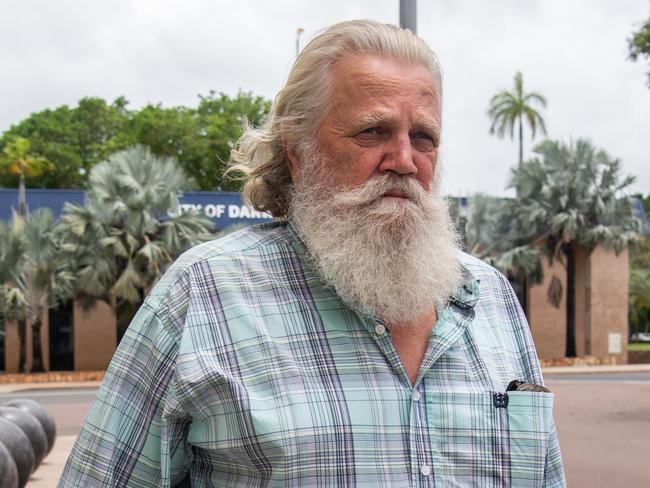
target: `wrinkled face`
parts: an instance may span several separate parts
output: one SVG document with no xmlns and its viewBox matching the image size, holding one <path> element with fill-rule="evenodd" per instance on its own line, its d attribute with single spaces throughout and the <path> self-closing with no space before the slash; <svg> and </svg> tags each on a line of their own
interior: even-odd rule
<svg viewBox="0 0 650 488">
<path fill-rule="evenodd" d="M 389 173 L 414 178 L 426 190 L 430 189 L 436 164 L 440 134 L 440 103 L 433 78 L 423 65 L 405 63 L 386 56 L 369 55 L 348 55 L 337 64 L 332 73 L 333 91 L 331 108 L 320 125 L 316 138 L 319 150 L 330 167 L 326 168 L 333 179 L 332 183 L 342 189 L 356 188 L 375 177 Z M 291 169 L 294 182 L 300 182 L 300 162 L 293 159 Z M 383 197 L 398 199 L 405 197 L 400 191 L 391 191 Z"/>
</svg>

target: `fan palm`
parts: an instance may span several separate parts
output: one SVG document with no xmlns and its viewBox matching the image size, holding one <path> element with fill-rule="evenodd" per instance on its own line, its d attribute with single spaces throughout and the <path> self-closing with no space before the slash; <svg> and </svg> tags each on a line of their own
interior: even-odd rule
<svg viewBox="0 0 650 488">
<path fill-rule="evenodd" d="M 192 186 L 192 182 L 173 158 L 155 156 L 145 146 L 136 146 L 130 149 L 116 153 L 92 169 L 89 178 L 89 187 L 85 207 L 66 205 L 61 222 L 67 252 L 74 256 L 78 266 L 77 292 L 81 295 L 109 300 L 110 295 L 132 304 L 141 302 L 144 292 L 158 280 L 175 257 L 190 247 L 211 238 L 210 230 L 211 224 L 207 218 L 193 213 L 177 213 L 178 197 L 181 190 Z"/>
<path fill-rule="evenodd" d="M 516 124 L 518 132 L 519 152 L 518 166 L 523 165 L 523 124 L 525 120 L 530 128 L 533 140 L 538 129 L 546 135 L 546 129 L 544 121 L 540 113 L 533 106 L 538 103 L 544 109 L 547 103 L 544 96 L 536 92 L 525 93 L 523 85 L 523 77 L 520 71 L 514 75 L 514 87 L 512 91 L 504 90 L 494 95 L 491 99 L 488 114 L 492 122 L 489 132 L 501 138 L 507 133 L 513 139 Z"/>
<path fill-rule="evenodd" d="M 550 258 L 558 258 L 566 261 L 567 275 L 566 299 L 567 307 L 567 342 L 566 355 L 570 357 L 576 355 L 574 310 L 575 294 L 573 279 L 575 272 L 574 250 L 577 245 L 590 251 L 597 245 L 601 245 L 618 253 L 639 238 L 640 222 L 634 215 L 632 199 L 623 193 L 634 181 L 634 176 L 622 176 L 620 160 L 611 158 L 606 152 L 597 149 L 588 141 L 580 140 L 568 145 L 560 142 L 547 140 L 533 150 L 538 155 L 513 171 L 510 186 L 518 188 L 520 197 L 515 201 L 509 201 L 504 209 L 503 220 L 509 222 L 511 231 L 516 237 L 515 241 L 526 248 L 535 243 L 544 243 L 543 249 Z"/>
<path fill-rule="evenodd" d="M 50 309 L 72 296 L 74 279 L 70 263 L 65 257 L 56 235 L 54 219 L 49 209 L 39 209 L 24 219 L 16 214 L 10 224 L 2 224 L 0 231 L 0 268 L 2 272 L 0 280 L 2 290 L 0 301 L 0 313 L 6 317 L 18 319 L 21 332 L 21 369 L 25 370 L 42 371 L 45 366 L 42 355 L 40 336 L 40 329 L 43 315 Z M 33 365 L 24 363 L 28 346 L 33 348 Z M 32 345 L 25 340 L 25 327 L 31 327 L 32 337 Z"/>
</svg>

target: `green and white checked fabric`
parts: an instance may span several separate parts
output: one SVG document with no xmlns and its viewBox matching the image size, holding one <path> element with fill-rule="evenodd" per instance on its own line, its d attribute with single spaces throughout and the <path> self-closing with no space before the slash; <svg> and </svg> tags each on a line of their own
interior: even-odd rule
<svg viewBox="0 0 650 488">
<path fill-rule="evenodd" d="M 507 280 L 480 260 L 462 254 L 467 281 L 440 311 L 418 379 L 412 386 L 382 322 L 353 313 L 330 289 L 325 288 L 309 264 L 303 245 L 290 224 L 272 223 L 246 229 L 192 249 L 179 258 L 147 298 L 121 342 L 61 477 L 60 487 L 150 486 L 237 487 L 355 486 L 376 487 L 553 487 L 566 485 L 552 414 L 552 393 L 504 392 L 512 379 L 543 383 L 529 329 Z"/>
</svg>

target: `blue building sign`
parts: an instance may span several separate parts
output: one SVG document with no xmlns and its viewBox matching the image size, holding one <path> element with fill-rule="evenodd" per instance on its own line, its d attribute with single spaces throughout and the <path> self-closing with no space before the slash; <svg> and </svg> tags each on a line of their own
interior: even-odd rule
<svg viewBox="0 0 650 488">
<path fill-rule="evenodd" d="M 643 202 L 638 198 L 634 198 L 634 212 L 636 217 L 640 219 L 642 226 L 642 233 L 647 236 L 650 236 L 650 225 L 648 221 L 648 218 L 646 214 L 644 209 Z"/>
<path fill-rule="evenodd" d="M 203 214 L 213 222 L 215 229 L 222 229 L 235 225 L 249 225 L 268 221 L 272 219 L 269 214 L 255 210 L 243 204 L 241 194 L 237 192 L 196 192 L 184 192 L 179 198 L 181 212 L 193 211 Z M 39 189 L 27 189 L 26 194 L 27 204 L 30 212 L 40 208 L 49 208 L 56 218 L 60 217 L 65 203 L 84 205 L 85 194 L 84 190 Z M 13 211 L 18 209 L 18 189 L 0 189 L 0 220 L 9 221 Z"/>
</svg>

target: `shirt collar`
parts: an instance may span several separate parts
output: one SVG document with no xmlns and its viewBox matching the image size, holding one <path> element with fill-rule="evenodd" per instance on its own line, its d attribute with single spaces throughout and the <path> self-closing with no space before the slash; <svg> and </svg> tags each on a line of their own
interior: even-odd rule
<svg viewBox="0 0 650 488">
<path fill-rule="evenodd" d="M 287 229 L 292 241 L 293 246 L 296 251 L 301 255 L 306 254 L 307 250 L 306 243 L 305 243 L 296 226 L 292 219 L 288 219 L 287 222 Z"/>
<path fill-rule="evenodd" d="M 464 310 L 469 310 L 474 308 L 480 296 L 480 287 L 479 289 L 480 280 L 474 277 L 474 276 L 465 266 L 461 264 L 462 277 L 461 282 L 454 292 L 451 295 L 449 299 L 450 303 Z"/>
</svg>

